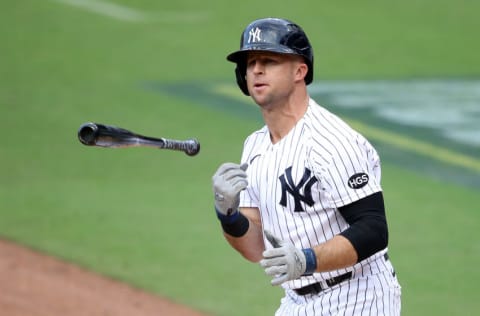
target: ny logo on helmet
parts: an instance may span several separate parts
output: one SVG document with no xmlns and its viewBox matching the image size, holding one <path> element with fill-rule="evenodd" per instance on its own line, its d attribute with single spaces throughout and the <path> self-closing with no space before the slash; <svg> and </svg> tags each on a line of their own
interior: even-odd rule
<svg viewBox="0 0 480 316">
<path fill-rule="evenodd" d="M 248 44 L 249 43 L 256 42 L 260 42 L 261 40 L 260 35 L 261 31 L 257 26 L 255 29 L 251 29 L 249 32 Z"/>
<path fill-rule="evenodd" d="M 282 190 L 282 194 L 279 204 L 285 207 L 287 206 L 287 192 L 291 194 L 294 200 L 294 212 L 305 212 L 301 202 L 302 202 L 311 207 L 314 203 L 311 190 L 312 186 L 318 181 L 316 177 L 311 176 L 311 171 L 307 168 L 305 168 L 304 173 L 301 180 L 296 185 L 292 176 L 292 167 L 290 167 L 285 170 L 285 174 L 281 175 L 279 178 L 281 184 Z M 299 192 L 303 189 L 303 195 Z"/>
</svg>

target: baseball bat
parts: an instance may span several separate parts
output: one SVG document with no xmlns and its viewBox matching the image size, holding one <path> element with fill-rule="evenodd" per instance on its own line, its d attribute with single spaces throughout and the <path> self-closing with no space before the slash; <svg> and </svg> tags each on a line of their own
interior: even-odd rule
<svg viewBox="0 0 480 316">
<path fill-rule="evenodd" d="M 163 138 L 157 138 L 144 136 L 122 128 L 96 123 L 88 122 L 81 125 L 78 131 L 78 137 L 81 143 L 88 146 L 93 146 L 117 148 L 134 147 L 152 147 L 162 149 L 166 149 L 182 151 L 191 156 L 197 155 L 200 149 L 200 144 L 196 139 L 178 140 Z"/>
</svg>

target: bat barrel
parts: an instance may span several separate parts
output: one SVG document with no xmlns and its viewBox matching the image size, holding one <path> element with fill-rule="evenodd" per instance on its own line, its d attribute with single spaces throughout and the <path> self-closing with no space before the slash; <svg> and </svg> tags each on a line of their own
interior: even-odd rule
<svg viewBox="0 0 480 316">
<path fill-rule="evenodd" d="M 78 138 L 83 145 L 94 146 L 96 145 L 96 140 L 98 136 L 98 127 L 95 123 L 87 122 L 89 123 L 82 124 L 79 129 L 78 132 Z"/>
<path fill-rule="evenodd" d="M 142 146 L 139 142 L 142 136 L 125 129 L 113 126 L 112 126 L 89 122 L 81 125 L 78 131 L 78 138 L 84 145 L 93 146 L 117 148 L 120 147 L 129 147 Z"/>
</svg>

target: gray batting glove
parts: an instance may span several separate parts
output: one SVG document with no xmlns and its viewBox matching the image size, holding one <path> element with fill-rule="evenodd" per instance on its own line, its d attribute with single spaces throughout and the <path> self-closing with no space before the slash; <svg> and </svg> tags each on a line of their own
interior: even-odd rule
<svg viewBox="0 0 480 316">
<path fill-rule="evenodd" d="M 266 250 L 262 253 L 264 258 L 260 261 L 260 265 L 264 268 L 266 274 L 272 277 L 271 285 L 279 285 L 287 281 L 294 280 L 304 275 L 309 275 L 313 273 L 312 269 L 316 270 L 316 259 L 313 253 L 314 266 L 312 266 L 313 262 L 311 256 L 313 252 L 312 248 L 304 249 L 299 249 L 288 243 L 274 236 L 269 232 L 265 230 L 266 237 L 274 248 Z M 306 255 L 308 255 L 308 260 Z"/>
<path fill-rule="evenodd" d="M 234 163 L 225 163 L 221 165 L 212 178 L 215 201 L 215 207 L 218 213 L 225 216 L 229 216 L 237 212 L 239 206 L 240 192 L 246 188 L 248 184 L 246 171 L 248 164 L 239 165 Z"/>
</svg>

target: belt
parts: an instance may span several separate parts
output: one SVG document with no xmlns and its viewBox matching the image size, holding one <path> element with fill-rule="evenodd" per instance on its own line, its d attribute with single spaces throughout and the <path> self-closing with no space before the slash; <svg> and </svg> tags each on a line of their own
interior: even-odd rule
<svg viewBox="0 0 480 316">
<path fill-rule="evenodd" d="M 294 289 L 294 290 L 297 294 L 303 296 L 303 295 L 312 294 L 317 294 L 324 290 L 326 288 L 322 287 L 322 284 L 320 283 L 314 283 L 301 288 Z M 328 287 L 331 287 L 342 282 L 346 280 L 351 279 L 352 275 L 353 275 L 351 271 L 347 273 L 343 274 L 332 278 L 325 281 Z"/>
<path fill-rule="evenodd" d="M 325 280 L 327 287 L 323 287 L 321 283 L 313 283 L 301 288 L 295 289 L 294 290 L 297 294 L 303 296 L 309 294 L 317 294 L 329 287 L 332 287 L 344 281 L 348 280 L 352 278 L 353 274 L 352 272 L 347 272 L 347 273 Z M 388 253 L 385 253 L 383 257 L 385 261 L 389 261 L 389 257 Z"/>
</svg>

